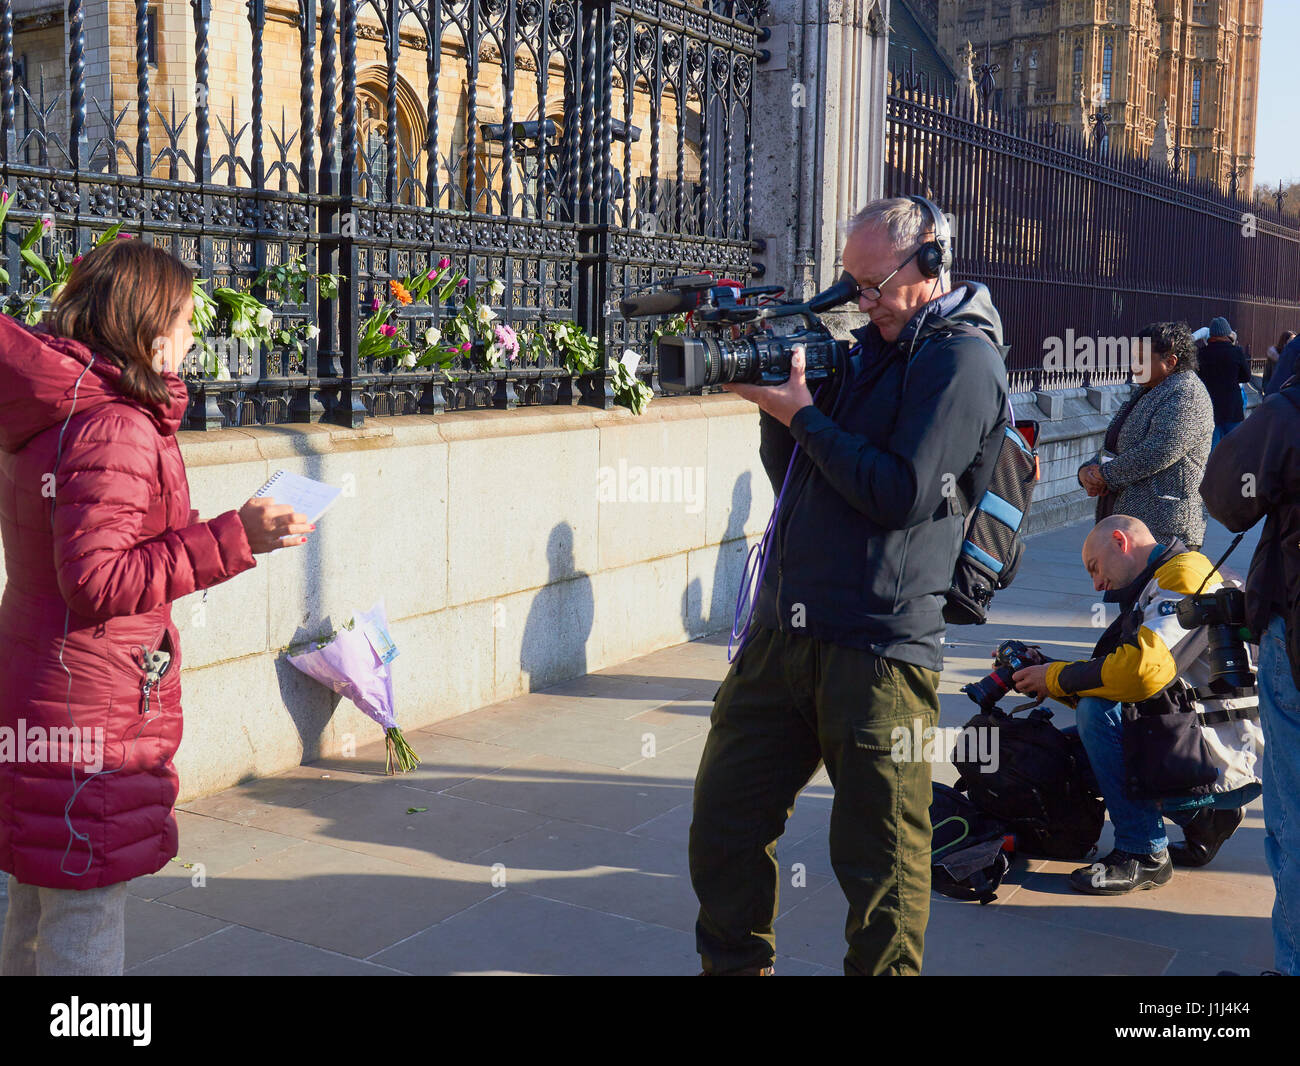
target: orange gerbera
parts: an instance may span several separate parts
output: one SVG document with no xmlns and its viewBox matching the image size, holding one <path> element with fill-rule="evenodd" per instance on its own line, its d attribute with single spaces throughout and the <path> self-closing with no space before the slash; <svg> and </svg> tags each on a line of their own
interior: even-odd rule
<svg viewBox="0 0 1300 1066">
<path fill-rule="evenodd" d="M 401 304 L 406 305 L 410 304 L 413 300 L 412 296 L 402 283 L 396 280 L 390 280 L 389 285 L 391 293 Z"/>
</svg>

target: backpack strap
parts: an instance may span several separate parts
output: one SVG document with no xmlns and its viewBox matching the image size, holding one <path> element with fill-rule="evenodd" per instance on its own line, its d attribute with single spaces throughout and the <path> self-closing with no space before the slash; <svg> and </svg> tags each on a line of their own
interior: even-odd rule
<svg viewBox="0 0 1300 1066">
<path fill-rule="evenodd" d="M 987 464 L 987 475 L 980 484 L 968 477 L 975 465 L 974 460 L 956 481 L 962 513 L 965 519 L 964 530 L 969 528 L 969 524 L 976 505 L 991 484 L 998 457 L 993 456 Z M 952 324 L 943 332 L 949 335 L 977 337 L 994 349 L 1003 365 L 1009 348 L 995 344 L 984 331 L 968 323 L 957 322 Z M 1015 429 L 1015 414 L 1011 404 L 1009 378 L 1007 384 L 1007 425 Z M 982 442 L 981 457 L 996 433 L 996 427 Z"/>
</svg>

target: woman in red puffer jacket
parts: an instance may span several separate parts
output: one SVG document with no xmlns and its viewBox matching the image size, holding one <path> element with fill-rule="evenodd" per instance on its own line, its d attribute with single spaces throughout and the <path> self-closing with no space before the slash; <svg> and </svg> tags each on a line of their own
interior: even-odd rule
<svg viewBox="0 0 1300 1066">
<path fill-rule="evenodd" d="M 203 523 L 192 509 L 177 434 L 189 397 L 176 371 L 191 343 L 192 277 L 185 265 L 161 249 L 135 240 L 117 240 L 80 259 L 42 326 L 33 331 L 0 314 L 0 518 L 6 574 L 0 620 L 0 869 L 10 874 L 0 974 L 116 974 L 123 969 L 125 888 L 131 879 L 158 871 L 178 851 L 173 810 L 179 783 L 172 761 L 182 734 L 179 641 L 169 605 L 179 597 L 219 584 L 255 565 L 254 554 L 305 541 L 310 525 L 290 508 L 260 498 Z"/>
</svg>

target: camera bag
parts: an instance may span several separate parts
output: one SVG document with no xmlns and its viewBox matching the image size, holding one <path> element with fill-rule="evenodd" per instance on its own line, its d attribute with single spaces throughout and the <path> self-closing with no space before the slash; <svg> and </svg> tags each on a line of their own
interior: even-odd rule
<svg viewBox="0 0 1300 1066">
<path fill-rule="evenodd" d="M 962 754 L 981 750 L 959 738 L 951 758 L 959 772 L 958 789 L 965 792 L 978 809 L 1005 824 L 1016 837 L 1018 850 L 1028 856 L 1066 860 L 1089 859 L 1104 825 L 1104 802 L 1096 793 L 1087 758 L 1077 734 L 1061 732 L 1051 721 L 1051 712 L 1041 707 L 1021 718 L 995 707 L 971 717 L 963 729 L 995 729 L 997 758 L 996 770 L 962 758 Z"/>
<path fill-rule="evenodd" d="M 1156 802 L 1166 811 L 1189 805 L 1176 801 L 1216 797 L 1215 806 L 1241 806 L 1255 799 L 1263 787 L 1258 773 L 1264 744 L 1257 699 L 1214 699 L 1208 707 L 1201 695 L 1179 678 L 1148 700 L 1122 706 L 1125 789 L 1130 799 Z"/>
<path fill-rule="evenodd" d="M 965 796 L 954 789 L 935 782 L 930 812 L 932 831 L 931 884 L 933 890 L 951 898 L 987 904 L 996 899 L 996 891 L 1002 879 L 1010 869 L 1015 840 L 1005 825 L 981 811 Z"/>
</svg>

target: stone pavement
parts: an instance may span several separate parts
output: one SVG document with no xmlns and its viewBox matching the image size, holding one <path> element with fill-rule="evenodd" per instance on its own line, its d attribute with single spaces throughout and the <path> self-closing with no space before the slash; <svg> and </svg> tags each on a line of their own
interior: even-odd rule
<svg viewBox="0 0 1300 1066">
<path fill-rule="evenodd" d="M 386 778 L 380 744 L 361 749 L 355 759 L 322 761 L 192 802 L 179 811 L 180 854 L 162 873 L 133 882 L 128 909 L 128 974 L 691 974 L 698 970 L 692 930 L 696 910 L 685 861 L 692 786 L 714 693 L 727 668 L 724 637 L 681 645 L 408 734 L 423 763 L 415 774 Z M 1071 892 L 1063 876 L 1074 864 L 1019 860 L 994 903 L 986 907 L 934 897 L 924 967 L 928 974 L 1211 974 L 1221 967 L 1256 972 L 1272 965 L 1269 920 L 1273 891 L 1264 861 L 1262 816 L 1258 801 L 1210 869 L 1178 872 L 1168 887 L 1114 900 Z M 959 687 L 987 671 L 992 646 L 1011 635 L 1041 644 L 1056 657 L 1084 658 L 1097 636 L 1091 608 L 1098 600 L 1078 558 L 1086 524 L 1033 538 L 1016 584 L 999 595 L 989 625 L 950 630 L 950 657 L 942 680 L 942 725 L 961 725 L 974 709 Z M 778 851 L 783 872 L 777 972 L 783 975 L 839 974 L 845 904 L 830 867 L 826 839 L 832 794 L 823 770 L 802 794 Z M 1244 574 L 1257 534 L 1252 532 L 1228 564 Z M 1213 523 L 1206 551 L 1216 559 L 1230 537 Z M 790 868 L 800 862 L 807 883 L 793 888 Z M 935 779 L 952 781 L 952 766 L 940 764 Z M 1058 724 L 1069 724 L 1071 713 L 1058 707 Z"/>
</svg>

